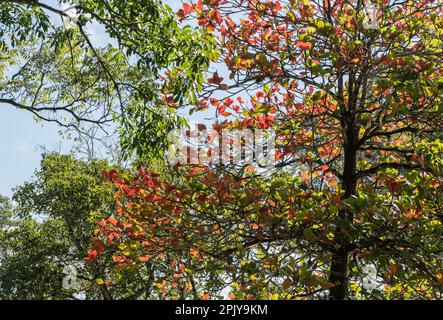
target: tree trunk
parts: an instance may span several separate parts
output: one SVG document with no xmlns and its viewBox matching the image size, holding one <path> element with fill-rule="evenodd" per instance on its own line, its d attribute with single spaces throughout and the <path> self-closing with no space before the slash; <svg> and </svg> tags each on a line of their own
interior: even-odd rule
<svg viewBox="0 0 443 320">
<path fill-rule="evenodd" d="M 343 233 L 342 228 L 337 227 L 335 234 L 337 245 L 332 257 L 331 262 L 329 278 L 329 282 L 334 283 L 334 287 L 330 288 L 329 293 L 329 298 L 333 300 L 342 300 L 347 298 L 348 292 L 348 258 L 350 251 L 350 243 L 346 233 Z M 357 171 L 356 167 L 357 161 L 357 153 L 356 142 L 358 138 L 358 128 L 354 126 L 353 121 L 346 122 L 346 141 L 344 145 L 344 163 L 343 176 L 342 180 L 345 193 L 342 198 L 342 200 L 346 199 L 356 194 L 357 178 Z M 345 209 L 344 209 L 339 212 L 339 217 L 352 223 L 352 213 Z"/>
<path fill-rule="evenodd" d="M 339 250 L 334 253 L 332 258 L 330 270 L 329 281 L 336 284 L 334 287 L 330 288 L 329 293 L 329 298 L 333 300 L 342 300 L 347 298 L 348 288 L 347 270 L 348 260 L 348 254 L 347 250 Z"/>
<path fill-rule="evenodd" d="M 103 300 L 113 300 L 113 298 L 111 294 L 106 286 L 100 285 L 100 287 L 99 288 L 103 298 Z"/>
</svg>

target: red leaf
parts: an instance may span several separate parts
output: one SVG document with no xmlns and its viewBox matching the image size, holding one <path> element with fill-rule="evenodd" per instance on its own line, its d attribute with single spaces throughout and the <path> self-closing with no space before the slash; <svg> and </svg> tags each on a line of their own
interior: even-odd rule
<svg viewBox="0 0 443 320">
<path fill-rule="evenodd" d="M 126 257 L 122 255 L 117 255 L 119 256 L 113 256 L 113 261 L 117 263 L 121 263 L 126 261 Z"/>
<path fill-rule="evenodd" d="M 105 227 L 107 225 L 106 220 L 102 220 L 98 222 L 98 225 L 102 227 Z"/>
<path fill-rule="evenodd" d="M 97 252 L 99 254 L 103 254 L 105 250 L 105 248 L 103 244 L 104 243 L 99 243 L 95 245 L 94 248 Z"/>
<path fill-rule="evenodd" d="M 193 9 L 192 5 L 188 4 L 189 3 L 184 3 L 183 6 L 183 12 L 184 16 L 186 16 L 192 12 L 193 10 Z"/>
<path fill-rule="evenodd" d="M 396 265 L 395 264 L 391 264 L 389 268 L 390 268 L 390 271 L 391 275 L 395 275 L 397 273 L 398 269 Z"/>
<path fill-rule="evenodd" d="M 90 259 L 90 261 L 96 261 L 97 257 L 98 254 L 96 250 L 92 248 L 91 247 L 88 251 L 88 257 L 86 257 Z"/>
<path fill-rule="evenodd" d="M 103 173 L 104 178 L 108 180 L 112 181 L 118 178 L 119 176 L 118 172 L 114 169 L 110 171 L 108 171 L 104 170 Z"/>
<path fill-rule="evenodd" d="M 223 102 L 225 105 L 226 106 L 228 107 L 232 105 L 234 101 L 230 98 L 226 98 Z"/>
<path fill-rule="evenodd" d="M 223 77 L 219 77 L 219 76 L 217 72 L 215 72 L 212 77 L 207 79 L 208 83 L 212 84 L 219 85 L 221 84 L 224 78 Z"/>
</svg>

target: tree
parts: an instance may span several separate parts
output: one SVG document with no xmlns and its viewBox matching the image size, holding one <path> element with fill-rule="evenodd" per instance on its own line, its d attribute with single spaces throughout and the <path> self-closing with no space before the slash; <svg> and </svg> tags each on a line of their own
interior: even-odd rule
<svg viewBox="0 0 443 320">
<path fill-rule="evenodd" d="M 326 290 L 330 299 L 363 298 L 441 298 L 442 290 L 442 143 L 442 22 L 442 8 L 438 1 L 374 1 L 378 9 L 376 28 L 369 27 L 364 1 L 304 1 L 217 0 L 186 3 L 178 14 L 183 18 L 196 19 L 199 25 L 210 32 L 219 45 L 219 63 L 225 65 L 230 75 L 226 81 L 216 72 L 209 76 L 196 109 L 216 108 L 219 128 L 275 128 L 277 135 L 277 168 L 282 176 L 256 177 L 257 173 L 214 166 L 191 167 L 167 178 L 149 170 L 127 176 L 114 173 L 108 176 L 120 190 L 116 195 L 119 207 L 110 222 L 100 232 L 106 240 L 112 233 L 117 242 L 138 243 L 131 252 L 119 255 L 122 265 L 153 260 L 163 266 L 164 280 L 158 283 L 166 297 L 194 291 L 194 297 L 209 292 L 216 296 L 216 291 L 231 285 L 232 297 L 324 298 Z M 373 281 L 377 286 L 371 291 L 362 284 L 367 280 L 362 269 L 369 266 L 376 268 Z M 135 229 L 128 232 L 123 229 L 122 224 L 131 223 Z M 192 277 L 201 277 L 196 285 Z"/>
<path fill-rule="evenodd" d="M 54 220 L 49 220 L 38 224 L 33 218 L 20 221 L 14 221 L 14 227 L 6 232 L 2 232 L 1 239 L 1 254 L 0 263 L 2 267 L 0 274 L 0 296 L 5 299 L 73 299 L 73 290 L 63 290 L 62 283 L 64 275 L 62 262 L 57 260 L 65 255 L 69 256 L 63 240 L 66 235 L 63 232 L 63 226 Z"/>
<path fill-rule="evenodd" d="M 132 139 L 136 140 L 139 132 L 132 125 L 133 118 L 150 125 L 143 128 L 146 134 L 161 131 L 178 123 L 180 119 L 174 116 L 159 97 L 161 92 L 170 94 L 172 100 L 178 103 L 194 99 L 194 92 L 202 79 L 201 71 L 207 67 L 212 54 L 212 43 L 204 34 L 188 26 L 180 27 L 171 9 L 158 0 L 147 0 L 130 2 L 119 0 L 60 0 L 52 3 L 30 0 L 4 0 L 0 5 L 0 103 L 31 112 L 37 119 L 52 122 L 88 135 L 90 126 L 100 126 L 105 132 L 116 129 L 110 125 L 116 120 L 122 128 L 122 145 L 125 150 L 132 144 L 125 134 L 130 131 Z M 102 36 L 107 45 L 102 45 L 87 32 L 91 26 L 104 29 Z M 144 147 L 154 149 L 165 142 L 160 137 Z"/>
<path fill-rule="evenodd" d="M 2 231 L 9 226 L 10 218 L 12 214 L 12 205 L 7 197 L 0 195 L 0 228 Z"/>
<path fill-rule="evenodd" d="M 35 175 L 35 179 L 25 183 L 16 189 L 13 197 L 18 205 L 14 208 L 6 202 L 1 206 L 0 263 L 1 267 L 0 278 L 0 298 L 5 299 L 125 299 L 148 298 L 150 294 L 150 269 L 146 268 L 118 273 L 111 267 L 115 264 L 110 251 L 93 264 L 82 261 L 87 254 L 96 254 L 104 249 L 103 244 L 94 236 L 93 231 L 96 227 L 95 223 L 104 217 L 114 206 L 112 185 L 103 178 L 102 171 L 109 167 L 105 161 L 92 160 L 86 163 L 69 156 L 52 153 L 44 156 L 39 170 Z M 94 247 L 89 250 L 90 242 L 94 242 Z M 8 223 L 3 223 L 4 218 Z"/>
</svg>

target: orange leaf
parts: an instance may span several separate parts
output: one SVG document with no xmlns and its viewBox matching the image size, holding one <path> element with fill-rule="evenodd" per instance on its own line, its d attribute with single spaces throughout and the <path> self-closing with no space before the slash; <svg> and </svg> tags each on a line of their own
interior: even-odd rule
<svg viewBox="0 0 443 320">
<path fill-rule="evenodd" d="M 337 186 L 338 182 L 336 180 L 333 180 L 329 181 L 328 185 L 331 187 L 333 187 Z"/>
<path fill-rule="evenodd" d="M 322 171 L 325 171 L 329 169 L 329 166 L 327 165 L 323 165 L 321 168 Z"/>
<path fill-rule="evenodd" d="M 151 257 L 150 255 L 146 255 L 139 258 L 140 263 L 141 262 L 145 262 L 148 261 Z"/>
<path fill-rule="evenodd" d="M 202 296 L 202 300 L 209 300 L 210 298 L 209 294 L 206 293 Z"/>
<path fill-rule="evenodd" d="M 199 253 L 197 249 L 193 248 L 190 248 L 190 253 L 196 258 L 200 257 L 199 256 Z"/>
<path fill-rule="evenodd" d="M 298 40 L 296 43 L 297 46 L 302 50 L 306 50 L 311 48 L 313 43 L 309 42 Z"/>
<path fill-rule="evenodd" d="M 113 217 L 110 217 L 106 220 L 114 226 L 116 226 L 118 224 L 118 220 L 117 219 Z"/>
</svg>

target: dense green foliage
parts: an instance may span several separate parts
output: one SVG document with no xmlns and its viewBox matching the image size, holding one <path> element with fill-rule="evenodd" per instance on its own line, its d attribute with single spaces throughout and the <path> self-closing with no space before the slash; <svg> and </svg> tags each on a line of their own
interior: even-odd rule
<svg viewBox="0 0 443 320">
<path fill-rule="evenodd" d="M 72 157 L 56 154 L 44 155 L 40 168 L 36 173 L 34 179 L 17 188 L 14 193 L 15 207 L 6 199 L 2 197 L 0 211 L 0 299 L 110 299 L 145 298 L 149 297 L 150 283 L 148 279 L 151 272 L 147 267 L 137 270 L 120 274 L 113 269 L 114 262 L 110 253 L 99 262 L 86 265 L 83 260 L 94 237 L 93 232 L 97 222 L 114 209 L 113 186 L 102 177 L 102 171 L 109 167 L 105 161 L 97 161 L 83 162 Z M 63 279 L 69 274 L 63 270 L 67 266 L 75 267 L 77 272 L 77 287 L 63 288 Z M 114 286 L 108 287 L 111 281 Z"/>
</svg>

